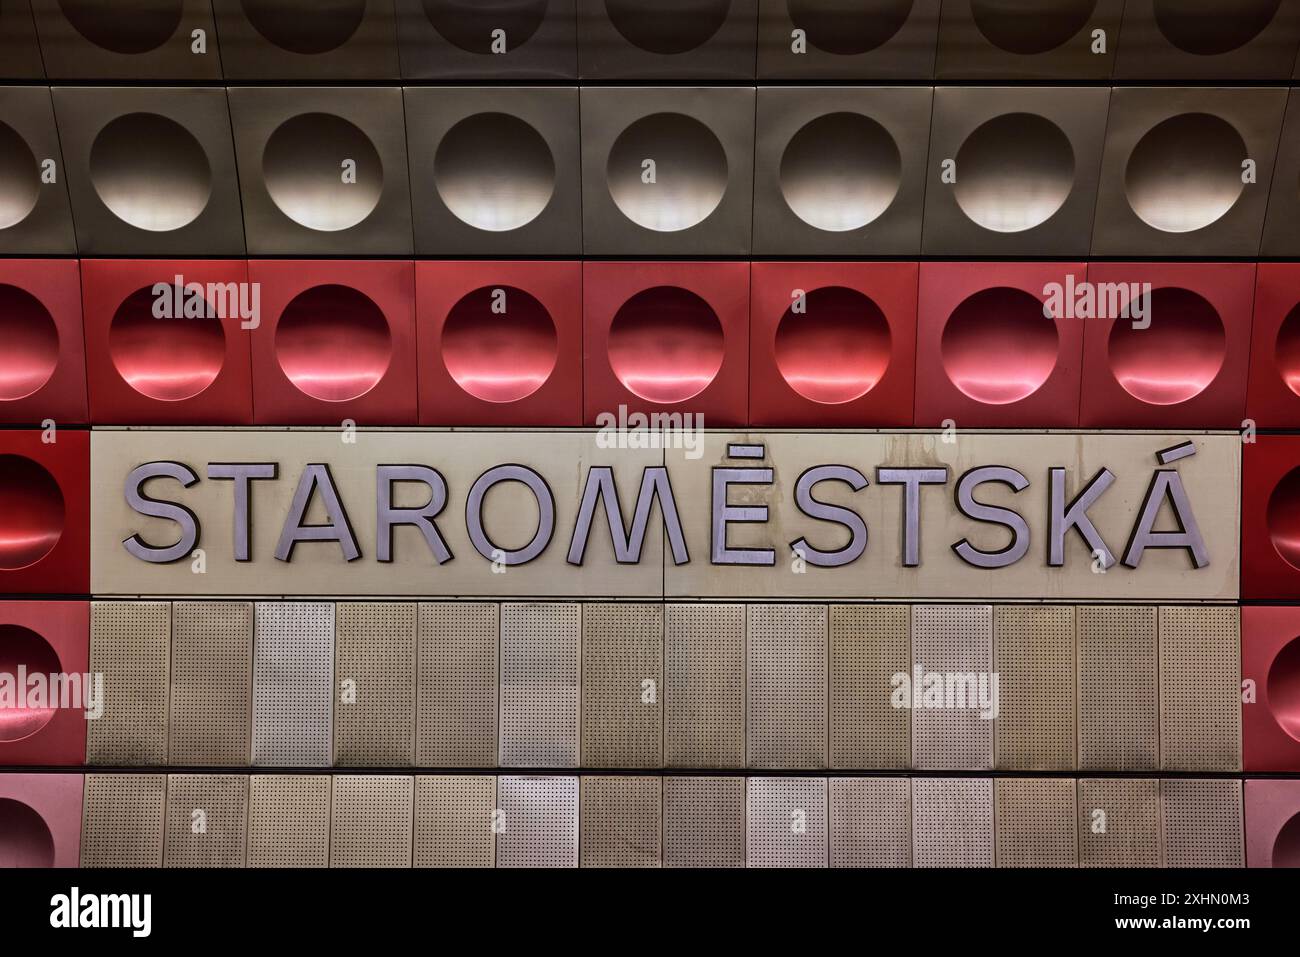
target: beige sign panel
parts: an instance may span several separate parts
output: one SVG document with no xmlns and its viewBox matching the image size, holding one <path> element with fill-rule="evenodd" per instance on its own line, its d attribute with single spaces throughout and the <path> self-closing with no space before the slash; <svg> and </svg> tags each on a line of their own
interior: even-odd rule
<svg viewBox="0 0 1300 957">
<path fill-rule="evenodd" d="M 92 437 L 93 507 L 92 588 L 97 595 L 402 596 L 807 598 L 1235 600 L 1238 593 L 1240 439 L 1227 433 L 999 433 L 869 432 L 671 433 L 661 448 L 658 433 L 434 431 L 96 431 Z"/>
</svg>

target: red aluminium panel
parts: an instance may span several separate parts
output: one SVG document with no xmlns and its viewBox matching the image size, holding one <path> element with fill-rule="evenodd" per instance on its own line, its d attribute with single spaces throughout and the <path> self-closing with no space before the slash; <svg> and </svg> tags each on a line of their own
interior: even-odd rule
<svg viewBox="0 0 1300 957">
<path fill-rule="evenodd" d="M 0 260 L 0 340 L 5 344 L 0 351 L 0 423 L 36 425 L 51 419 L 57 424 L 85 424 L 88 420 L 78 263 L 74 260 Z"/>
<path fill-rule="evenodd" d="M 1261 436 L 1243 446 L 1242 511 L 1242 597 L 1246 599 L 1267 599 L 1300 602 L 1300 436 Z"/>
<path fill-rule="evenodd" d="M 1300 771 L 1300 607 L 1248 606 L 1242 609 L 1242 679 L 1255 682 L 1256 701 L 1242 704 L 1243 759 L 1245 771 Z"/>
<path fill-rule="evenodd" d="M 253 335 L 254 421 L 258 424 L 301 425 L 336 425 L 350 419 L 361 425 L 414 425 L 417 421 L 416 344 L 414 310 L 414 262 L 406 261 L 253 261 L 249 263 L 250 280 L 261 284 L 263 321 Z"/>
<path fill-rule="evenodd" d="M 582 274 L 579 262 L 420 262 L 416 264 L 416 307 L 418 339 L 420 424 L 442 426 L 578 426 L 582 420 Z"/>
<path fill-rule="evenodd" d="M 1087 321 L 1080 425 L 1085 428 L 1239 428 L 1244 417 L 1255 277 L 1255 264 L 1209 263 L 1159 264 L 1145 263 L 1093 263 L 1088 276 L 1095 289 L 1115 288 L 1105 284 L 1122 283 L 1129 294 L 1151 283 L 1150 328 L 1135 328 L 1132 318 L 1096 318 Z"/>
<path fill-rule="evenodd" d="M 0 775 L 0 867 L 43 867 L 74 868 L 79 866 L 82 818 L 83 774 L 15 773 Z"/>
<path fill-rule="evenodd" d="M 244 261 L 84 260 L 82 266 L 91 420 L 97 424 L 246 425 L 252 422 L 249 330 L 243 328 L 239 309 L 240 295 L 249 307 L 254 304 Z"/>
<path fill-rule="evenodd" d="M 1069 314 L 1047 316 L 1049 294 L 1058 285 L 1064 290 L 1084 282 L 1089 274 L 1086 263 L 922 263 L 919 276 L 915 425 L 938 426 L 951 419 L 960 427 L 1077 427 L 1084 324 Z"/>
<path fill-rule="evenodd" d="M 89 588 L 90 507 L 89 502 L 89 432 L 60 429 L 53 433 L 21 430 L 0 431 L 0 594 L 86 594 Z"/>
<path fill-rule="evenodd" d="M 912 425 L 916 343 L 917 263 L 802 263 L 756 263 L 752 266 L 749 423 L 756 426 L 795 427 L 903 427 Z"/>
<path fill-rule="evenodd" d="M 1246 416 L 1260 428 L 1300 428 L 1300 263 L 1263 263 L 1258 266 Z"/>
<path fill-rule="evenodd" d="M 603 412 L 618 416 L 621 405 L 630 413 L 702 413 L 705 428 L 743 425 L 747 416 L 748 374 L 749 262 L 586 262 L 584 266 L 584 421 L 591 426 Z"/>
<path fill-rule="evenodd" d="M 1264 780 L 1246 780 L 1244 787 L 1244 808 L 1247 866 L 1253 868 L 1300 867 L 1300 780 Z"/>
<path fill-rule="evenodd" d="M 89 603 L 84 601 L 0 601 L 0 673 L 17 676 L 20 664 L 28 676 L 79 675 L 82 682 L 88 671 L 89 645 Z M 68 700 L 27 700 L 22 707 L 0 709 L 0 765 L 69 766 L 82 764 L 85 756 L 86 726 L 83 683 L 68 686 Z M 82 692 L 80 697 L 71 696 L 73 691 Z"/>
</svg>

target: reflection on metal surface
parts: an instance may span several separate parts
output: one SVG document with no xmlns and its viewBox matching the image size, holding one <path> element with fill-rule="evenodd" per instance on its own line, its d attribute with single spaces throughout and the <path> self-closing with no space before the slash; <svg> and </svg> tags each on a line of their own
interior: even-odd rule
<svg viewBox="0 0 1300 957">
<path fill-rule="evenodd" d="M 1279 556 L 1294 568 L 1300 569 L 1300 467 L 1287 473 L 1277 484 L 1269 498 L 1267 513 L 1267 521 L 1270 539 Z"/>
<path fill-rule="evenodd" d="M 22 802 L 7 798 L 0 798 L 0 868 L 44 868 L 53 866 L 55 855 L 53 837 L 41 814 Z"/>
<path fill-rule="evenodd" d="M 980 291 L 963 301 L 953 312 L 944 328 L 940 346 L 944 371 L 962 393 L 979 402 L 998 405 L 1021 401 L 1036 392 L 1050 377 L 1057 363 L 1059 337 L 1055 322 L 1045 316 L 1042 302 L 1028 292 L 1007 287 L 998 287 Z"/>
<path fill-rule="evenodd" d="M 978 29 L 995 46 L 1012 53 L 1030 55 L 1045 53 L 1062 45 L 1087 25 L 1097 5 L 1097 0 L 971 0 L 971 14 Z"/>
<path fill-rule="evenodd" d="M 823 51 L 838 55 L 856 55 L 866 53 L 885 44 L 903 27 L 912 11 L 914 0 L 810 0 L 787 0 L 790 19 L 798 29 L 805 31 L 809 44 Z"/>
<path fill-rule="evenodd" d="M 1153 127 L 1139 140 L 1128 159 L 1125 174 L 1125 193 L 1132 210 L 1148 225 L 1165 232 L 1184 233 L 1204 228 L 1219 220 L 1236 204 L 1244 189 L 1242 165 L 1249 155 L 1241 135 L 1228 121 L 1208 113 L 1184 113 L 1165 120 Z"/>
<path fill-rule="evenodd" d="M 1300 306 L 1296 306 L 1285 318 L 1279 329 L 1273 353 L 1278 370 L 1288 389 L 1300 397 Z"/>
<path fill-rule="evenodd" d="M 324 53 L 342 46 L 352 37 L 363 21 L 367 4 L 366 0 L 240 0 L 243 13 L 262 36 L 275 45 L 292 52 L 307 55 Z"/>
<path fill-rule="evenodd" d="M 156 232 L 176 230 L 193 222 L 206 209 L 212 190 L 211 170 L 203 148 L 190 132 L 172 119 L 153 113 L 136 112 L 117 117 L 99 132 L 90 149 L 89 172 L 91 183 L 100 200 L 121 220 L 140 229 Z"/>
<path fill-rule="evenodd" d="M 182 0 L 132 0 L 110 3 L 99 0 L 58 0 L 59 7 L 67 19 L 80 34 L 92 43 L 115 53 L 131 55 L 145 53 L 158 47 L 170 39 L 180 25 L 185 4 Z"/>
<path fill-rule="evenodd" d="M 62 536 L 65 516 L 63 495 L 56 480 L 39 464 L 23 456 L 3 453 L 0 457 L 0 569 L 9 570 L 24 568 L 37 562 L 51 551 Z"/>
<path fill-rule="evenodd" d="M 10 228 L 26 219 L 37 205 L 40 189 L 40 176 L 36 158 L 22 136 L 6 123 L 0 121 L 0 229 Z"/>
<path fill-rule="evenodd" d="M 801 220 L 818 229 L 833 232 L 843 232 L 858 229 L 874 221 L 889 208 L 898 192 L 901 180 L 901 158 L 897 145 L 887 131 L 873 119 L 858 113 L 839 112 L 821 116 L 801 128 L 791 139 L 782 156 L 779 177 L 782 194 L 790 208 Z"/>
<path fill-rule="evenodd" d="M 605 0 L 606 13 L 610 21 L 627 41 L 649 52 L 668 55 L 685 53 L 706 43 L 725 23 L 731 7 L 730 0 L 656 0 L 652 4 L 641 0 Z"/>
<path fill-rule="evenodd" d="M 352 122 L 331 114 L 314 112 L 300 114 L 285 121 L 268 138 L 262 158 L 262 171 L 268 193 L 281 212 L 299 225 L 318 231 L 335 232 L 353 227 L 364 221 L 378 205 L 383 189 L 384 173 L 381 159 L 369 137 Z"/>
<path fill-rule="evenodd" d="M 795 313 L 793 304 L 786 312 L 776 329 L 775 358 L 782 377 L 799 394 L 815 402 L 831 404 L 849 402 L 866 394 L 881 380 L 889 364 L 892 345 L 889 324 L 880 308 L 866 295 L 846 287 L 829 286 L 806 293 L 806 312 Z"/>
<path fill-rule="evenodd" d="M 529 40 L 541 25 L 546 15 L 549 0 L 423 0 L 422 5 L 425 16 L 440 35 L 459 48 L 472 53 L 493 54 L 494 32 L 503 31 L 507 51 L 514 50 Z"/>
<path fill-rule="evenodd" d="M 617 138 L 609 154 L 606 173 L 610 195 L 623 214 L 641 227 L 660 232 L 677 232 L 699 225 L 717 209 L 727 188 L 728 166 L 726 154 L 716 135 L 700 121 L 684 114 L 663 112 L 644 117 L 626 128 Z"/>
<path fill-rule="evenodd" d="M 367 393 L 385 376 L 392 358 L 391 334 L 384 314 L 368 296 L 350 287 L 334 284 L 313 287 L 301 293 L 288 304 L 278 322 L 275 335 L 275 353 L 281 369 L 296 388 L 317 400 L 338 402 L 354 399 Z"/>
<path fill-rule="evenodd" d="M 555 367 L 558 356 L 558 342 L 554 322 L 544 306 L 528 292 L 512 287 L 483 287 L 465 296 L 451 310 L 442 331 L 441 355 L 448 372 L 460 387 L 477 398 L 492 402 L 516 402 L 532 394 L 547 381 Z"/>
<path fill-rule="evenodd" d="M 661 403 L 681 402 L 696 396 L 710 385 L 721 368 L 723 360 L 723 330 L 717 315 L 705 300 L 689 290 L 673 286 L 658 286 L 641 292 L 629 299 L 615 314 L 609 333 L 608 358 L 615 375 L 629 391 L 646 400 Z"/>
<path fill-rule="evenodd" d="M 1291 738 L 1300 741 L 1300 637 L 1296 637 L 1287 643 L 1270 664 L 1267 676 L 1267 695 L 1270 711 L 1276 721 Z"/>
<path fill-rule="evenodd" d="M 4 624 L 0 626 L 0 676 L 17 683 L 21 666 L 28 676 L 51 676 L 63 671 L 57 654 L 47 641 L 37 633 L 19 625 Z M 24 695 L 0 709 L 0 742 L 16 741 L 32 735 L 47 725 L 54 716 L 56 701 L 43 700 L 31 701 Z"/>
<path fill-rule="evenodd" d="M 1136 328 L 1133 322 L 1117 321 L 1112 327 L 1109 339 L 1108 354 L 1112 373 L 1125 391 L 1141 401 L 1156 405 L 1171 405 L 1188 400 L 1203 392 L 1216 378 L 1225 361 L 1227 344 L 1223 322 L 1212 305 L 1198 294 L 1189 290 L 1169 287 L 1154 290 L 1149 303 L 1150 328 Z"/>
<path fill-rule="evenodd" d="M 136 291 L 119 306 L 111 322 L 109 334 L 109 352 L 115 368 L 124 381 L 140 394 L 162 401 L 179 401 L 198 395 L 210 386 L 221 370 L 225 357 L 225 339 L 221 321 L 216 318 L 157 318 L 153 311 L 155 299 L 152 288 L 146 287 Z"/>
<path fill-rule="evenodd" d="M 1206 56 L 1226 53 L 1250 42 L 1270 24 L 1282 4 L 1280 0 L 1154 0 L 1154 18 L 1160 32 L 1175 46 L 1189 53 Z"/>
<path fill-rule="evenodd" d="M 0 284 L 0 340 L 5 344 L 0 356 L 0 401 L 13 401 L 32 395 L 44 386 L 54 373 L 59 360 L 59 335 L 53 319 L 42 303 L 27 291 L 12 285 Z"/>
<path fill-rule="evenodd" d="M 963 212 L 974 222 L 995 232 L 1012 233 L 1031 229 L 1048 221 L 1064 204 L 1073 187 L 1075 170 L 1074 154 L 1069 140 L 1058 126 L 1042 116 L 1020 112 L 998 116 L 977 127 L 962 144 L 957 154 L 957 179 L 953 194 Z"/>
<path fill-rule="evenodd" d="M 463 222 L 482 230 L 500 232 L 517 229 L 536 219 L 550 203 L 555 183 L 555 162 L 545 141 L 537 131 L 525 121 L 506 113 L 492 112 L 472 115 L 453 126 L 439 143 L 434 162 L 434 179 L 439 195 L 450 210 Z"/>
</svg>

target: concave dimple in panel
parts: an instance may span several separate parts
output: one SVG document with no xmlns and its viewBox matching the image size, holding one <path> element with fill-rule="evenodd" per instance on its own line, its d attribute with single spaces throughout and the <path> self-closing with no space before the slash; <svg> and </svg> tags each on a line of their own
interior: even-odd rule
<svg viewBox="0 0 1300 957">
<path fill-rule="evenodd" d="M 582 765 L 588 767 L 643 768 L 662 765 L 662 654 L 663 608 L 662 604 L 587 603 L 583 605 L 582 654 Z"/>
<path fill-rule="evenodd" d="M 0 454 L 0 570 L 17 570 L 36 564 L 53 550 L 63 535 L 65 520 L 65 504 L 62 492 L 57 481 L 44 466 L 24 456 L 15 454 Z"/>
<path fill-rule="evenodd" d="M 332 603 L 258 602 L 255 608 L 255 653 L 253 703 L 253 765 L 273 767 L 323 767 L 332 764 L 332 723 L 335 607 Z"/>
<path fill-rule="evenodd" d="M 434 158 L 434 183 L 445 206 L 461 221 L 478 229 L 491 232 L 506 232 L 521 228 L 536 219 L 550 203 L 556 180 L 555 160 L 543 136 L 530 124 L 514 115 L 498 112 L 485 112 L 469 116 L 452 126 L 439 142 Z"/>
<path fill-rule="evenodd" d="M 892 204 L 901 184 L 902 161 L 898 146 L 888 131 L 875 120 L 859 113 L 837 112 L 816 117 L 797 131 L 785 147 L 780 164 L 779 180 L 782 196 L 793 213 L 810 226 L 828 232 L 845 232 L 859 229 L 878 219 Z"/>
<path fill-rule="evenodd" d="M 378 205 L 383 191 L 384 173 L 379 153 L 365 132 L 346 119 L 332 114 L 312 112 L 299 114 L 284 121 L 268 138 L 262 157 L 261 168 L 266 189 L 277 209 L 296 224 L 314 231 L 336 232 L 355 227 L 368 218 Z M 348 182 L 340 172 L 344 162 L 354 163 L 355 178 Z"/>
<path fill-rule="evenodd" d="M 501 605 L 501 686 L 500 763 L 504 766 L 529 767 L 576 767 L 579 759 L 579 713 L 581 622 L 581 605 L 566 603 L 508 603 Z"/>
<path fill-rule="evenodd" d="M 664 739 L 665 765 L 672 767 L 714 768 L 739 768 L 745 765 L 745 667 L 745 605 L 692 603 L 665 605 L 664 667 Z"/>
<path fill-rule="evenodd" d="M 139 229 L 154 232 L 170 232 L 192 224 L 206 208 L 212 191 L 212 173 L 204 148 L 190 132 L 172 119 L 154 113 L 136 112 L 116 117 L 99 132 L 90 148 L 89 177 L 94 190 L 102 203 L 120 220 Z"/>
<path fill-rule="evenodd" d="M 826 767 L 827 740 L 827 606 L 811 604 L 805 605 L 748 605 L 748 762 L 750 767 L 780 769 Z"/>
<path fill-rule="evenodd" d="M 1128 158 L 1125 173 L 1125 191 L 1129 205 L 1138 217 L 1154 229 L 1171 233 L 1186 233 L 1207 227 L 1221 218 L 1234 206 L 1245 188 L 1242 175 L 1242 163 L 1249 158 L 1247 148 L 1240 134 L 1229 122 L 1215 115 L 1204 113 L 1184 113 L 1163 120 L 1141 137 Z"/>
<path fill-rule="evenodd" d="M 209 318 L 158 318 L 154 311 L 159 298 L 154 287 L 143 287 L 124 299 L 112 317 L 109 329 L 109 354 L 115 370 L 124 382 L 141 395 L 163 402 L 179 401 L 197 396 L 211 386 L 221 371 L 226 355 L 225 333 L 215 306 L 208 304 Z M 167 287 L 165 294 L 179 296 L 187 293 Z"/>
<path fill-rule="evenodd" d="M 950 381 L 966 396 L 978 402 L 994 405 L 1004 405 L 1027 399 L 1045 384 L 1057 365 L 1060 337 L 1054 320 L 1044 315 L 1043 303 L 1027 291 L 1005 287 L 993 287 L 974 293 L 955 308 L 945 323 L 940 345 L 943 368 Z"/>
<path fill-rule="evenodd" d="M 775 336 L 774 355 L 780 375 L 792 389 L 805 398 L 822 404 L 841 404 L 861 398 L 877 385 L 888 368 L 892 351 L 890 325 L 880 307 L 863 293 L 842 286 L 829 286 L 806 292 L 802 310 L 796 312 L 793 303 L 779 321 Z"/>
<path fill-rule="evenodd" d="M 40 195 L 41 183 L 41 171 L 35 156 L 23 137 L 8 124 L 0 122 L 0 229 L 11 228 L 26 219 L 36 207 Z"/>
<path fill-rule="evenodd" d="M 686 401 L 704 391 L 716 378 L 724 360 L 724 335 L 721 322 L 711 306 L 701 297 L 689 290 L 674 286 L 658 286 L 637 293 L 619 308 L 611 322 L 607 348 L 610 367 L 622 385 L 635 395 L 648 401 L 666 404 Z"/>
<path fill-rule="evenodd" d="M 277 322 L 274 341 L 275 357 L 285 376 L 302 393 L 320 401 L 341 402 L 358 398 L 368 393 L 383 379 L 393 359 L 392 333 L 382 309 L 365 294 L 349 286 L 330 284 L 313 287 L 297 295 L 285 308 Z"/>
<path fill-rule="evenodd" d="M 498 782 L 499 829 L 497 834 L 496 855 L 497 867 L 519 867 L 550 868 L 578 866 L 578 839 L 579 783 L 577 777 L 541 776 L 501 776 Z"/>
<path fill-rule="evenodd" d="M 59 334 L 53 319 L 43 304 L 32 294 L 16 286 L 0 283 L 0 333 L 6 344 L 5 354 L 0 359 L 0 401 L 14 401 L 30 396 L 46 385 L 55 372 L 59 359 Z M 0 204 L 4 202 L 4 185 L 0 183 Z M 0 228 L 3 228 L 3 206 L 0 205 Z"/>
<path fill-rule="evenodd" d="M 749 867 L 828 867 L 827 828 L 827 781 L 823 778 L 750 777 L 747 781 L 747 862 Z"/>
<path fill-rule="evenodd" d="M 241 9 L 258 33 L 271 43 L 285 50 L 302 55 L 317 55 L 336 49 L 348 41 L 360 27 L 365 15 L 367 0 L 257 0 L 240 0 Z"/>
<path fill-rule="evenodd" d="M 911 828 L 910 783 L 907 778 L 852 777 L 829 779 L 829 826 L 830 832 L 829 863 L 831 867 L 908 867 L 911 863 Z"/>
<path fill-rule="evenodd" d="M 21 801 L 6 797 L 0 799 L 0 869 L 15 868 L 48 868 L 55 865 L 55 849 L 53 836 L 47 823 L 38 811 Z"/>
<path fill-rule="evenodd" d="M 64 671 L 56 651 L 42 635 L 22 625 L 8 623 L 0 625 L 0 678 L 16 690 L 23 671 L 28 676 L 60 674 Z M 54 717 L 60 701 L 23 696 L 9 699 L 0 710 L 0 743 L 18 741 L 34 735 L 49 724 Z"/>
<path fill-rule="evenodd" d="M 1213 305 L 1197 293 L 1185 289 L 1168 287 L 1153 290 L 1148 301 L 1149 325 L 1138 327 L 1129 322 L 1115 322 L 1111 328 L 1107 352 L 1111 372 L 1124 390 L 1138 400 L 1153 405 L 1172 405 L 1192 399 L 1206 390 L 1219 374 L 1227 354 L 1227 338 L 1223 322 Z"/>
<path fill-rule="evenodd" d="M 1069 139 L 1061 129 L 1045 117 L 1024 112 L 999 115 L 977 127 L 962 144 L 956 155 L 958 177 L 954 190 L 957 204 L 971 221 L 984 228 L 999 233 L 1023 232 L 1044 224 L 1064 205 L 1074 186 L 1075 160 Z"/>
<path fill-rule="evenodd" d="M 650 231 L 673 233 L 689 229 L 703 223 L 721 203 L 728 185 L 728 164 L 726 152 L 715 134 L 699 120 L 685 114 L 662 112 L 643 117 L 624 129 L 611 146 L 605 171 L 609 193 L 618 209 L 632 222 Z"/>
<path fill-rule="evenodd" d="M 885 44 L 903 27 L 911 13 L 916 0 L 807 0 L 789 0 L 786 4 L 791 22 L 806 34 L 809 44 L 828 53 L 845 56 L 858 55 L 869 52 Z"/>
<path fill-rule="evenodd" d="M 533 394 L 547 382 L 555 368 L 559 356 L 555 323 L 545 306 L 528 292 L 512 286 L 481 287 L 461 298 L 447 315 L 441 334 L 440 353 L 448 372 L 458 385 L 471 395 L 484 401 L 502 403 L 517 402 Z"/>
<path fill-rule="evenodd" d="M 420 604 L 418 616 L 419 646 L 416 763 L 422 767 L 491 767 L 497 763 L 499 606 L 494 603 L 444 602 Z"/>
</svg>

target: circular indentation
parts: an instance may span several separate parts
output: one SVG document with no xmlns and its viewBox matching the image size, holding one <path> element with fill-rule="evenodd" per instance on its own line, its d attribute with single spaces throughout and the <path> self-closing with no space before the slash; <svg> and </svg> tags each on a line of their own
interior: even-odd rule
<svg viewBox="0 0 1300 957">
<path fill-rule="evenodd" d="M 965 395 L 981 403 L 999 405 L 1020 401 L 1035 393 L 1048 379 L 1056 365 L 1058 352 L 1058 333 L 1054 321 L 1045 316 L 1042 301 L 1025 291 L 1004 286 L 978 291 L 960 303 L 948 318 L 941 337 L 941 359 L 947 377 Z"/>
<path fill-rule="evenodd" d="M 1281 6 L 1280 0 L 1157 0 L 1154 5 L 1155 22 L 1163 35 L 1176 47 L 1195 55 L 1213 55 L 1225 53 L 1247 44 L 1267 27 Z"/>
<path fill-rule="evenodd" d="M 1300 742 L 1300 636 L 1288 642 L 1273 660 L 1268 672 L 1266 686 L 1270 711 L 1277 722 L 1290 737 Z"/>
<path fill-rule="evenodd" d="M 729 12 L 730 0 L 655 0 L 651 3 L 641 0 L 606 0 L 605 5 L 610 22 L 628 42 L 646 51 L 658 54 L 681 54 L 697 48 L 713 37 L 725 22 Z"/>
<path fill-rule="evenodd" d="M 297 389 L 314 398 L 326 401 L 344 401 L 357 398 L 368 392 L 383 378 L 391 361 L 392 345 L 387 320 L 378 306 L 360 291 L 340 285 L 322 285 L 306 290 L 290 302 L 279 319 L 275 336 L 276 356 L 282 370 Z"/>
<path fill-rule="evenodd" d="M 23 456 L 12 454 L 0 454 L 0 569 L 13 570 L 27 567 L 41 560 L 54 548 L 61 536 L 64 525 L 65 513 L 63 496 L 56 481 L 41 465 Z"/>
<path fill-rule="evenodd" d="M 5 123 L 0 122 L 0 229 L 9 228 L 25 220 L 35 207 L 39 198 L 40 174 L 37 160 L 26 142 L 19 133 Z"/>
<path fill-rule="evenodd" d="M 1279 329 L 1274 351 L 1274 358 L 1278 371 L 1287 387 L 1296 395 L 1300 395 L 1300 306 L 1295 306 L 1285 318 Z"/>
<path fill-rule="evenodd" d="M 902 28 L 912 10 L 914 0 L 788 0 L 787 5 L 791 22 L 806 33 L 808 43 L 819 50 L 838 55 L 856 55 L 866 53 L 885 44 Z"/>
<path fill-rule="evenodd" d="M 1188 400 L 1204 391 L 1217 376 L 1226 356 L 1226 335 L 1218 313 L 1210 303 L 1197 294 L 1186 289 L 1160 288 L 1151 293 L 1149 307 L 1150 326 L 1136 329 L 1132 320 L 1116 321 L 1112 327 L 1108 347 L 1112 373 L 1125 391 L 1141 401 L 1156 405 L 1171 405 Z"/>
<path fill-rule="evenodd" d="M 839 112 L 818 117 L 801 128 L 787 145 L 781 161 L 780 183 L 783 196 L 790 209 L 802 220 L 821 231 L 841 232 L 861 228 L 878 218 L 892 203 L 899 188 L 901 176 L 901 155 L 892 137 L 879 123 L 861 114 Z"/>
<path fill-rule="evenodd" d="M 105 206 L 120 219 L 137 228 L 157 232 L 176 230 L 193 222 L 207 206 L 211 193 L 211 170 L 202 146 L 184 127 L 169 118 L 149 113 L 133 113 L 116 118 L 103 128 L 95 139 L 90 152 L 90 179 L 96 193 Z"/>
<path fill-rule="evenodd" d="M 702 392 L 715 378 L 722 365 L 724 342 L 722 326 L 716 314 L 706 301 L 694 293 L 678 287 L 660 286 L 645 290 L 632 297 L 617 311 L 610 328 L 608 346 L 609 363 L 616 376 L 629 391 L 646 400 L 659 403 L 682 402 Z"/>
<path fill-rule="evenodd" d="M 308 113 L 296 116 L 282 123 L 269 138 L 263 154 L 262 167 L 267 190 L 276 206 L 293 221 L 309 229 L 328 232 L 351 228 L 366 219 L 378 205 L 382 193 L 383 173 L 380 157 L 366 134 L 349 121 L 331 114 Z"/>
<path fill-rule="evenodd" d="M 971 0 L 971 11 L 976 27 L 990 43 L 1009 52 L 1024 55 L 1042 54 L 1061 46 L 1086 26 L 1096 6 L 1096 0 Z"/>
<path fill-rule="evenodd" d="M 353 36 L 362 23 L 367 5 L 366 0 L 240 0 L 244 14 L 256 30 L 269 42 L 290 52 L 301 54 L 320 54 L 339 48 Z"/>
<path fill-rule="evenodd" d="M 714 134 L 702 123 L 691 117 L 674 113 L 659 113 L 639 119 L 624 130 L 611 148 L 607 166 L 607 182 L 612 199 L 625 216 L 642 227 L 661 232 L 676 232 L 696 226 L 709 217 L 721 202 L 727 186 L 728 164 L 724 149 Z"/>
<path fill-rule="evenodd" d="M 520 228 L 539 216 L 549 203 L 554 190 L 555 168 L 553 157 L 543 137 L 530 125 L 517 117 L 501 113 L 484 113 L 471 116 L 455 124 L 445 135 L 437 149 L 434 162 L 435 184 L 442 200 L 457 218 L 480 230 L 499 232 Z"/>
<path fill-rule="evenodd" d="M 18 686 L 20 667 L 29 675 L 49 676 L 59 674 L 62 670 L 58 655 L 43 637 L 27 628 L 11 624 L 2 624 L 0 628 L 0 675 L 7 675 Z M 54 715 L 55 709 L 49 700 L 39 700 L 34 707 L 31 700 L 25 697 L 0 709 L 0 742 L 12 742 L 28 737 L 47 725 Z"/>
<path fill-rule="evenodd" d="M 1296 813 L 1287 821 L 1279 831 L 1272 849 L 1272 868 L 1295 868 L 1300 867 L 1300 813 Z"/>
<path fill-rule="evenodd" d="M 139 289 L 122 302 L 114 314 L 109 331 L 109 353 L 115 368 L 124 381 L 138 393 L 159 401 L 180 401 L 198 395 L 210 386 L 221 370 L 225 355 L 225 337 L 221 322 L 210 303 L 206 309 L 207 315 L 199 317 L 176 316 L 175 304 L 192 294 L 169 286 L 162 295 L 169 301 L 165 310 L 155 308 L 161 300 L 151 287 Z"/>
<path fill-rule="evenodd" d="M 967 217 L 983 228 L 1002 233 L 1014 233 L 1034 228 L 1048 221 L 1064 204 L 1073 186 L 1075 165 L 1073 152 L 1068 138 L 1054 123 L 1037 114 L 1011 113 L 996 117 L 980 125 L 964 141 L 957 153 L 957 180 L 954 191 L 956 201 Z"/>
<path fill-rule="evenodd" d="M 1270 495 L 1266 517 L 1271 542 L 1280 557 L 1294 568 L 1300 569 L 1300 467 L 1287 473 L 1278 483 Z"/>
<path fill-rule="evenodd" d="M 19 801 L 8 798 L 0 798 L 0 867 L 13 868 L 48 868 L 54 865 L 54 844 L 52 835 L 44 820 L 34 809 Z"/>
<path fill-rule="evenodd" d="M 442 332 L 441 353 L 448 372 L 463 390 L 480 399 L 492 402 L 514 402 L 531 395 L 546 382 L 555 367 L 558 351 L 557 337 L 553 321 L 542 303 L 525 291 L 512 287 L 484 287 L 465 295 L 450 311 Z"/>
<path fill-rule="evenodd" d="M 1125 190 L 1130 207 L 1144 222 L 1158 230 L 1177 233 L 1191 232 L 1214 223 L 1230 210 L 1243 191 L 1242 164 L 1248 158 L 1246 145 L 1235 128 L 1219 117 L 1203 113 L 1186 113 L 1166 119 L 1147 132 L 1136 145 L 1128 161 L 1125 177 Z"/>
<path fill-rule="evenodd" d="M 57 327 L 42 303 L 24 289 L 0 283 L 0 342 L 4 343 L 0 353 L 0 401 L 14 401 L 33 394 L 47 383 L 54 372 L 58 362 L 59 342 Z"/>
<path fill-rule="evenodd" d="M 494 44 L 501 40 L 507 52 L 514 50 L 531 39 L 545 18 L 548 0 L 423 0 L 423 7 L 426 17 L 435 30 L 450 43 L 468 52 L 482 54 L 494 53 Z"/>
<path fill-rule="evenodd" d="M 842 287 L 824 287 L 807 293 L 804 300 L 804 312 L 796 312 L 793 303 L 780 320 L 775 337 L 775 358 L 781 375 L 797 393 L 815 402 L 833 404 L 852 401 L 868 393 L 883 377 L 890 360 L 891 336 L 888 322 L 876 303 L 860 292 Z"/>
<path fill-rule="evenodd" d="M 174 35 L 181 22 L 184 4 L 182 0 L 134 0 L 127 11 L 121 5 L 100 0 L 59 0 L 59 6 L 64 16 L 83 37 L 96 46 L 120 54 L 141 54 L 159 47 Z"/>
</svg>

